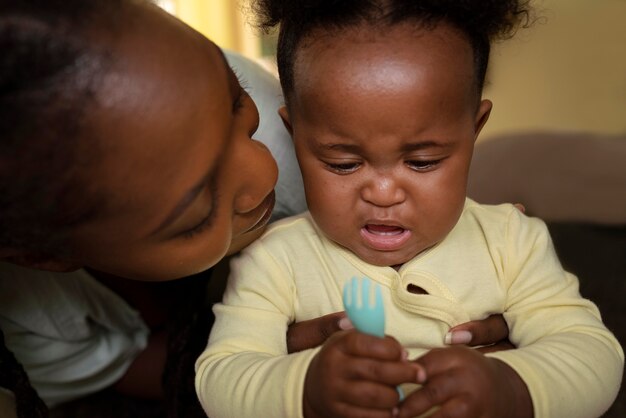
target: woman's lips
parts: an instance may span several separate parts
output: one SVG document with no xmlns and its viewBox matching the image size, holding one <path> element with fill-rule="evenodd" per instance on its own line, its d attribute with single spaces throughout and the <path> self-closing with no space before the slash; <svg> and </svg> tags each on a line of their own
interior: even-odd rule
<svg viewBox="0 0 626 418">
<path fill-rule="evenodd" d="M 368 224 L 361 228 L 360 233 L 367 245 L 376 250 L 385 251 L 392 251 L 400 249 L 407 242 L 411 235 L 410 231 L 399 226 L 379 224 Z"/>
<path fill-rule="evenodd" d="M 266 225 L 271 217 L 272 213 L 275 203 L 275 192 L 272 190 L 261 203 L 258 207 L 262 212 L 262 214 L 256 223 L 251 226 L 245 233 L 258 229 Z"/>
</svg>

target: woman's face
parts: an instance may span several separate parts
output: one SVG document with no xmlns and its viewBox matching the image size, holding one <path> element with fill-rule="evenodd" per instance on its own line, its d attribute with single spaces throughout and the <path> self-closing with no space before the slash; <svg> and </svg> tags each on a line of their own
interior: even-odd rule
<svg viewBox="0 0 626 418">
<path fill-rule="evenodd" d="M 101 156 L 90 180 L 95 191 L 104 193 L 106 198 L 101 217 L 76 229 L 72 242 L 76 263 L 117 276 L 145 280 L 168 280 L 200 272 L 212 266 L 228 253 L 236 251 L 256 238 L 269 218 L 274 204 L 273 189 L 277 179 L 277 167 L 267 148 L 250 137 L 258 126 L 258 112 L 250 97 L 245 93 L 217 47 L 201 35 L 152 6 L 142 5 L 132 25 L 121 25 L 125 32 L 106 43 L 112 52 L 113 63 L 96 94 L 97 106 L 87 116 L 87 129 L 96 136 L 94 143 Z"/>
</svg>

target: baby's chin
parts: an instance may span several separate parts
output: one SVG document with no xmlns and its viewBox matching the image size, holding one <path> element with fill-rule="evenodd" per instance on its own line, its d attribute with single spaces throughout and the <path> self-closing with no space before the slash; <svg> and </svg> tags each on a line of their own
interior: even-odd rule
<svg viewBox="0 0 626 418">
<path fill-rule="evenodd" d="M 376 251 L 356 251 L 352 250 L 359 258 L 369 264 L 382 267 L 388 267 L 399 268 L 400 266 L 414 258 L 417 254 L 402 254 L 394 252 Z"/>
</svg>

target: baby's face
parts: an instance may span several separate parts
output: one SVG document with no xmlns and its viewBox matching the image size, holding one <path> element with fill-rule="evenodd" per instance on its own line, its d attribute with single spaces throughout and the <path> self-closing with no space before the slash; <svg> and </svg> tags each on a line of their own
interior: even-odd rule
<svg viewBox="0 0 626 418">
<path fill-rule="evenodd" d="M 354 30 L 308 40 L 297 54 L 294 67 L 294 90 L 290 96 L 289 112 L 282 108 L 281 113 L 291 126 L 297 153 L 304 179 L 308 204 L 313 217 L 328 237 L 357 254 L 360 258 L 375 265 L 390 266 L 401 264 L 441 241 L 457 223 L 464 204 L 468 171 L 475 140 L 492 107 L 489 101 L 479 102 L 475 81 L 472 51 L 468 42 L 456 31 L 444 25 L 431 30 L 418 30 L 409 26 L 401 25 L 377 34 Z"/>
<path fill-rule="evenodd" d="M 176 278 L 202 271 L 213 265 L 227 253 L 247 244 L 257 236 L 271 213 L 274 201 L 273 189 L 277 178 L 277 167 L 267 148 L 251 138 L 258 124 L 258 112 L 252 100 L 245 93 L 217 47 L 199 34 L 152 6 L 142 5 L 132 25 L 121 25 L 125 31 L 111 42 L 112 67 L 96 93 L 99 106 L 89 117 L 89 128 L 96 132 L 102 156 L 92 180 L 95 188 L 108 196 L 103 216 L 77 229 L 73 235 L 77 263 L 115 275 L 146 280 L 163 280 Z"/>
</svg>

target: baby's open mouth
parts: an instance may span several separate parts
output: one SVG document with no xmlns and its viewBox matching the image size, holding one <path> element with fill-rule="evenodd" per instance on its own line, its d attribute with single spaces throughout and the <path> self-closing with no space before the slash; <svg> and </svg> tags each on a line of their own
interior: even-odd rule
<svg viewBox="0 0 626 418">
<path fill-rule="evenodd" d="M 405 229 L 398 226 L 388 225 L 381 225 L 369 224 L 364 227 L 370 233 L 380 235 L 398 235 L 402 233 Z"/>
<path fill-rule="evenodd" d="M 372 224 L 367 224 L 361 228 L 361 237 L 369 247 L 379 251 L 393 251 L 401 249 L 411 236 L 411 231 L 396 225 Z"/>
</svg>

